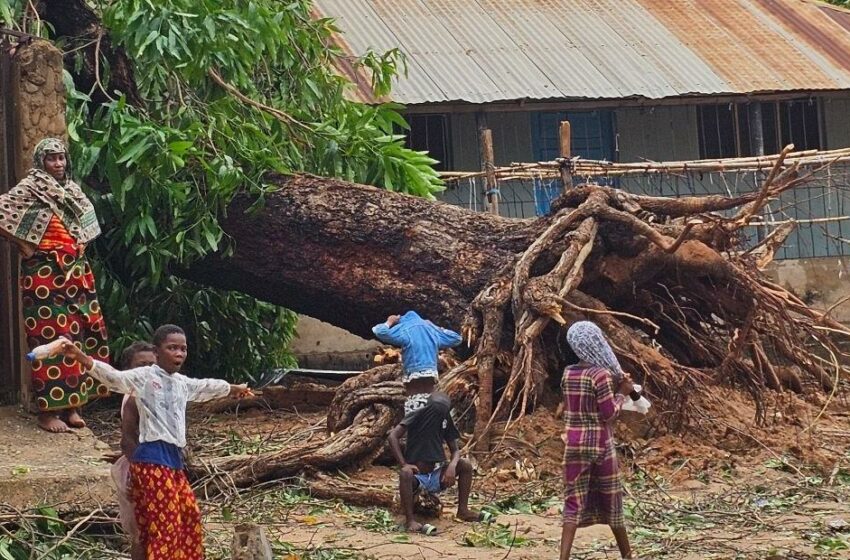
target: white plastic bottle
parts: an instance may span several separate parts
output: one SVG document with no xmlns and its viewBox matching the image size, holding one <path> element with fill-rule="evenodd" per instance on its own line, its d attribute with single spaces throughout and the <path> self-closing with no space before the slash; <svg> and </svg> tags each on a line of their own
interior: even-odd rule
<svg viewBox="0 0 850 560">
<path fill-rule="evenodd" d="M 61 337 L 46 344 L 35 347 L 32 351 L 26 354 L 26 359 L 31 362 L 35 360 L 44 360 L 55 356 L 61 352 L 63 346 L 67 339 Z"/>
</svg>

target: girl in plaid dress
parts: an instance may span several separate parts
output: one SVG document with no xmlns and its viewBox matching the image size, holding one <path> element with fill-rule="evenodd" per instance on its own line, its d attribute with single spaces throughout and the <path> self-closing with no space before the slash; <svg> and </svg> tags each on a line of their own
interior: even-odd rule
<svg viewBox="0 0 850 560">
<path fill-rule="evenodd" d="M 575 324 L 568 330 L 567 341 L 581 361 L 565 370 L 563 378 L 565 430 L 565 495 L 560 560 L 568 560 L 577 528 L 597 524 L 608 524 L 612 530 L 623 558 L 633 558 L 625 527 L 623 515 L 622 491 L 612 429 L 612 424 L 633 387 L 631 380 L 624 376 L 602 332 L 595 324 L 584 321 Z M 619 373 L 621 380 L 615 393 L 612 377 Z"/>
</svg>

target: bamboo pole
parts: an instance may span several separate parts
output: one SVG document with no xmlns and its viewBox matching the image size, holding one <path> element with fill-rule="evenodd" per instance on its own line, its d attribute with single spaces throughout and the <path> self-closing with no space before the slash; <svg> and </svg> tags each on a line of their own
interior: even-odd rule
<svg viewBox="0 0 850 560">
<path fill-rule="evenodd" d="M 560 155 L 563 161 L 560 167 L 560 172 L 564 193 L 573 187 L 572 177 L 571 154 L 571 126 L 569 121 L 562 121 L 560 124 L 559 134 L 560 146 Z"/>
<path fill-rule="evenodd" d="M 492 131 L 488 128 L 483 128 L 480 132 L 480 140 L 482 159 L 482 168 L 486 181 L 486 198 L 488 211 L 493 214 L 499 215 L 499 195 L 496 174 L 492 136 Z"/>
<path fill-rule="evenodd" d="M 580 159 L 572 160 L 573 175 L 586 177 L 601 176 L 633 176 L 698 172 L 760 171 L 772 168 L 780 154 L 760 157 L 734 158 L 715 160 L 698 160 L 667 162 L 641 162 L 621 163 Z M 479 172 L 446 172 L 439 174 L 444 180 L 451 181 L 476 177 L 486 177 L 489 173 L 502 180 L 511 178 L 526 179 L 541 175 L 548 177 L 560 177 L 562 165 L 566 160 L 562 157 L 552 161 L 517 163 L 507 166 Z M 836 150 L 824 151 L 810 150 L 789 153 L 785 159 L 786 166 L 798 163 L 801 167 L 821 165 L 831 163 L 850 163 L 850 147 Z"/>
</svg>

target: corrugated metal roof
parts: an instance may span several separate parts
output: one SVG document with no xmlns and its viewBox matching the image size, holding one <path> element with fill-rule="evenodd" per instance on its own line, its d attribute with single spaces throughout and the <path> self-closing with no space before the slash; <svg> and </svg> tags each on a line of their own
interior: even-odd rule
<svg viewBox="0 0 850 560">
<path fill-rule="evenodd" d="M 850 89 L 850 12 L 812 0 L 314 0 L 319 14 L 335 18 L 344 33 L 335 40 L 348 52 L 358 56 L 370 49 L 381 52 L 397 47 L 407 56 L 408 74 L 398 79 L 391 98 L 405 104 L 456 102 L 480 103 L 521 100 L 648 98 L 655 99 L 685 96 Z M 374 101 L 364 76 L 349 67 L 342 69 L 359 83 L 358 97 L 365 101 Z"/>
</svg>

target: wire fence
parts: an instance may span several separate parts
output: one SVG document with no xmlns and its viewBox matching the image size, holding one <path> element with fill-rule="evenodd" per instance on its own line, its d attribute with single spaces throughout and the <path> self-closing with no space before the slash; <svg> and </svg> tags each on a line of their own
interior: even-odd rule
<svg viewBox="0 0 850 560">
<path fill-rule="evenodd" d="M 850 162 L 841 161 L 827 166 L 813 164 L 800 167 L 800 174 L 812 173 L 809 181 L 769 202 L 763 210 L 759 224 L 747 228 L 748 244 L 754 244 L 777 226 L 794 219 L 798 225 L 775 256 L 779 259 L 789 259 L 844 256 L 850 255 Z M 685 169 L 674 172 L 631 174 L 625 176 L 587 175 L 573 177 L 573 184 L 592 183 L 611 185 L 635 194 L 674 197 L 717 195 L 733 196 L 759 190 L 770 169 L 692 170 Z M 532 218 L 547 214 L 551 203 L 562 191 L 562 182 L 550 173 L 529 171 L 521 178 L 497 179 L 500 195 L 500 214 L 513 218 Z M 439 196 L 442 201 L 476 211 L 484 211 L 485 177 L 473 175 L 449 181 L 447 190 Z"/>
</svg>

